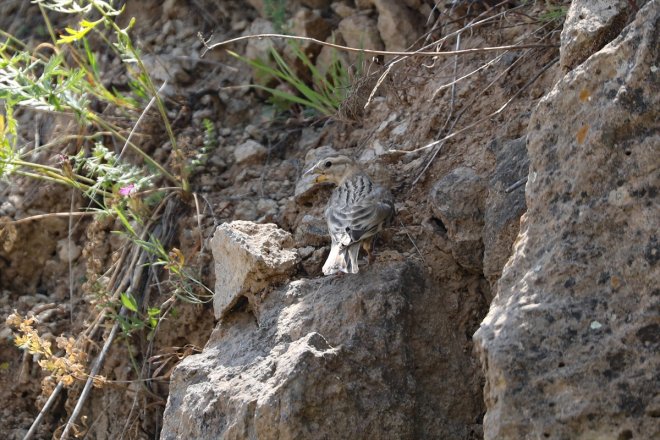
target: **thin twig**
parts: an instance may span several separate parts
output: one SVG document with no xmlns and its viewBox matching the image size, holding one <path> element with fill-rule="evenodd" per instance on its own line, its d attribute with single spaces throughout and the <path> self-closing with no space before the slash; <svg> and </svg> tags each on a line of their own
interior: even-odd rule
<svg viewBox="0 0 660 440">
<path fill-rule="evenodd" d="M 447 125 L 453 116 L 455 107 L 456 91 L 458 64 L 458 56 L 456 56 L 454 60 L 453 80 L 451 83 L 451 91 L 450 110 L 442 130 L 443 133 Z M 431 156 L 422 172 L 414 180 L 411 185 L 411 189 L 415 186 L 431 163 L 433 162 L 443 145 L 441 143 L 431 154 Z M 461 34 L 460 32 L 456 37 L 456 49 L 460 48 Z M 461 115 L 459 114 L 454 120 L 449 130 L 449 131 L 453 130 Z M 433 99 L 435 96 L 434 92 Z"/>
<path fill-rule="evenodd" d="M 99 213 L 95 211 L 83 211 L 81 212 L 69 212 L 51 213 L 36 215 L 21 219 L 17 220 L 0 222 L 0 226 L 3 225 L 12 224 L 14 225 L 42 219 L 52 217 L 68 217 L 81 216 L 94 215 Z"/>
<path fill-rule="evenodd" d="M 349 52 L 354 52 L 362 54 L 400 56 L 448 56 L 507 50 L 512 50 L 528 48 L 553 47 L 558 47 L 558 45 L 541 45 L 537 44 L 525 45 L 514 45 L 466 49 L 455 51 L 386 51 L 366 49 L 360 49 L 317 40 L 313 38 L 280 34 L 271 34 L 269 33 L 244 36 L 235 38 L 210 45 L 200 36 L 199 36 L 205 47 L 205 51 L 199 56 L 204 56 L 205 53 L 214 48 L 250 39 L 277 38 L 291 40 L 311 42 L 317 44 Z"/>
<path fill-rule="evenodd" d="M 68 223 L 67 248 L 68 273 L 69 289 L 70 321 L 73 326 L 74 298 L 73 262 L 71 255 L 72 243 L 73 221 L 74 216 L 69 216 Z M 70 210 L 72 213 L 74 208 L 75 196 L 74 191 L 75 190 L 71 189 L 70 202 Z"/>
<path fill-rule="evenodd" d="M 122 160 L 121 159 L 124 153 L 129 144 L 132 137 L 135 131 L 140 124 L 142 120 L 147 113 L 151 107 L 156 101 L 158 96 L 163 90 L 167 84 L 167 80 L 163 82 L 163 83 L 156 93 L 151 99 L 140 115 L 138 119 L 131 130 L 119 155 L 118 156 L 118 160 Z"/>
<path fill-rule="evenodd" d="M 423 255 L 410 234 L 409 233 L 406 227 L 401 220 L 399 220 L 400 224 L 404 231 L 404 232 L 412 244 L 422 260 L 422 261 L 427 268 L 429 266 L 428 265 L 425 260 L 423 256 Z"/>
<path fill-rule="evenodd" d="M 384 153 L 388 154 L 410 154 L 425 150 L 439 144 L 460 134 L 478 125 L 494 116 L 498 115 L 500 113 L 523 91 L 537 79 L 550 67 L 560 59 L 557 57 L 544 66 L 539 72 L 524 85 L 504 104 L 497 110 L 467 126 L 441 139 L 432 142 L 422 147 L 412 150 L 389 150 Z"/>
<path fill-rule="evenodd" d="M 91 390 L 93 382 L 93 378 L 97 375 L 115 337 L 119 328 L 119 321 L 116 321 L 103 347 L 96 360 L 75 407 L 69 419 L 59 440 L 67 440 L 71 430 L 82 409 L 83 405 L 87 398 Z M 125 312 L 125 308 L 120 309 L 120 315 Z"/>
<path fill-rule="evenodd" d="M 24 435 L 23 440 L 30 440 L 34 435 L 42 420 L 45 415 L 50 409 L 53 404 L 54 404 L 55 400 L 63 388 L 63 383 L 60 381 L 55 388 L 51 394 L 43 407 L 33 422 L 25 436 Z"/>
<path fill-rule="evenodd" d="M 510 193 L 518 188 L 522 186 L 527 182 L 529 176 L 525 176 L 519 180 L 505 189 L 505 193 Z"/>
</svg>

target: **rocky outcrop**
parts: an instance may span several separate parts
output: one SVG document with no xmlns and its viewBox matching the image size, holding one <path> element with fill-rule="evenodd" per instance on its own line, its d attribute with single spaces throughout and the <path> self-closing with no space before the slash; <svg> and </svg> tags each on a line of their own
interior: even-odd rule
<svg viewBox="0 0 660 440">
<path fill-rule="evenodd" d="M 568 10 L 564 26 L 561 35 L 561 52 L 560 64 L 565 71 L 570 70 L 582 63 L 592 54 L 599 50 L 618 35 L 626 24 L 634 2 L 623 0 L 573 0 Z"/>
<path fill-rule="evenodd" d="M 529 162 L 527 157 L 526 138 L 522 138 L 504 141 L 496 140 L 491 143 L 488 148 L 496 157 L 496 167 L 489 179 L 488 186 L 488 193 L 485 204 L 483 236 L 483 274 L 493 288 L 501 275 L 502 269 L 511 255 L 511 249 L 519 231 L 520 224 L 519 220 L 526 210 L 524 187 L 524 179 L 528 174 Z"/>
<path fill-rule="evenodd" d="M 413 295 L 423 288 L 415 269 L 402 265 L 390 268 L 390 275 L 381 280 L 382 273 L 372 272 L 364 284 L 356 288 L 354 278 L 344 277 L 328 282 L 323 279 L 296 282 L 271 294 L 263 304 L 259 322 L 250 313 L 236 313 L 214 332 L 202 355 L 187 358 L 178 368 L 173 378 L 165 421 L 164 438 L 229 439 L 264 438 L 294 439 L 331 438 L 358 438 L 363 432 L 371 432 L 375 438 L 385 438 L 386 433 L 397 438 L 412 438 L 414 427 L 408 422 L 414 415 L 414 383 L 408 369 L 412 360 L 407 353 L 405 316 L 408 303 L 406 295 Z"/>
<path fill-rule="evenodd" d="M 293 241 L 292 235 L 273 224 L 257 224 L 246 221 L 236 221 L 219 225 L 211 242 L 211 246 L 215 264 L 216 283 L 213 301 L 215 318 L 219 319 L 245 297 L 255 312 L 258 308 L 259 294 L 269 286 L 287 280 L 295 271 L 298 258 L 296 251 L 292 249 Z"/>
<path fill-rule="evenodd" d="M 484 439 L 546 438 L 551 439 L 658 439 L 660 346 L 659 294 L 658 193 L 660 158 L 658 154 L 660 94 L 657 67 L 659 63 L 658 21 L 660 14 L 659 2 L 649 2 L 615 40 L 563 77 L 537 107 L 529 124 L 528 145 L 530 167 L 526 193 L 527 210 L 512 256 L 504 270 L 495 299 L 475 338 L 486 376 L 485 400 L 488 410 L 484 420 Z"/>
<path fill-rule="evenodd" d="M 466 167 L 460 167 L 453 170 L 434 185 L 431 193 L 432 211 L 442 222 L 446 228 L 452 247 L 452 256 L 463 268 L 481 273 L 483 261 L 483 251 L 482 232 L 484 224 L 484 202 L 486 190 L 486 185 L 483 178 L 477 174 L 474 169 Z"/>
<path fill-rule="evenodd" d="M 473 273 L 482 274 L 493 287 L 501 275 L 502 269 L 511 254 L 511 248 L 519 230 L 519 219 L 526 210 L 523 187 L 515 183 L 523 183 L 529 166 L 524 138 L 510 140 L 496 139 L 488 145 L 488 151 L 495 157 L 495 169 L 483 176 L 472 168 L 466 167 L 457 167 L 435 183 L 431 191 L 429 200 L 433 214 L 446 229 L 453 257 L 460 266 Z"/>
<path fill-rule="evenodd" d="M 456 366 L 470 356 L 464 352 L 463 341 L 451 333 L 442 304 L 446 295 L 429 286 L 422 268 L 410 262 L 392 261 L 387 263 L 377 263 L 361 271 L 359 277 L 349 276 L 327 277 L 294 281 L 269 293 L 260 304 L 257 317 L 249 308 L 236 307 L 216 328 L 202 354 L 186 358 L 173 373 L 161 437 L 165 439 L 193 438 L 198 439 L 322 439 L 361 438 L 383 439 L 444 438 L 469 438 L 471 430 L 479 429 L 471 415 L 479 411 L 480 403 L 473 394 L 480 386 L 467 369 Z"/>
</svg>

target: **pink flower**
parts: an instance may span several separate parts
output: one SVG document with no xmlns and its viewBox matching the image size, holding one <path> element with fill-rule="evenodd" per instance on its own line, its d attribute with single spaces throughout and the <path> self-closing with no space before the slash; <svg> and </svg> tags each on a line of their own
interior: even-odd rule
<svg viewBox="0 0 660 440">
<path fill-rule="evenodd" d="M 128 196 L 134 192 L 135 192 L 135 184 L 130 184 L 126 186 L 121 188 L 120 187 L 119 194 L 122 196 Z"/>
</svg>

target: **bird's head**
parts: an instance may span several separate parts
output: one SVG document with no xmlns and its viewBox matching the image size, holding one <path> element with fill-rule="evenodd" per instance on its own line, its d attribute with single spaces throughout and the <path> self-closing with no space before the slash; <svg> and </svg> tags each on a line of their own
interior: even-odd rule
<svg viewBox="0 0 660 440">
<path fill-rule="evenodd" d="M 331 182 L 340 185 L 347 178 L 359 170 L 359 168 L 353 159 L 343 155 L 337 155 L 324 158 L 316 163 L 312 168 L 305 172 L 305 175 L 315 175 L 314 183 Z"/>
</svg>

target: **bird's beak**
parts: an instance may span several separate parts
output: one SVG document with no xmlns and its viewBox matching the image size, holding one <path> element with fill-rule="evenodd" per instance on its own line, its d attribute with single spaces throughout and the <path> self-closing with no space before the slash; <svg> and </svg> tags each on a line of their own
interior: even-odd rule
<svg viewBox="0 0 660 440">
<path fill-rule="evenodd" d="M 314 183 L 319 183 L 326 182 L 329 180 L 327 176 L 323 174 L 323 173 L 322 169 L 315 165 L 304 173 L 302 177 L 309 175 L 315 175 L 314 178 Z"/>
</svg>

